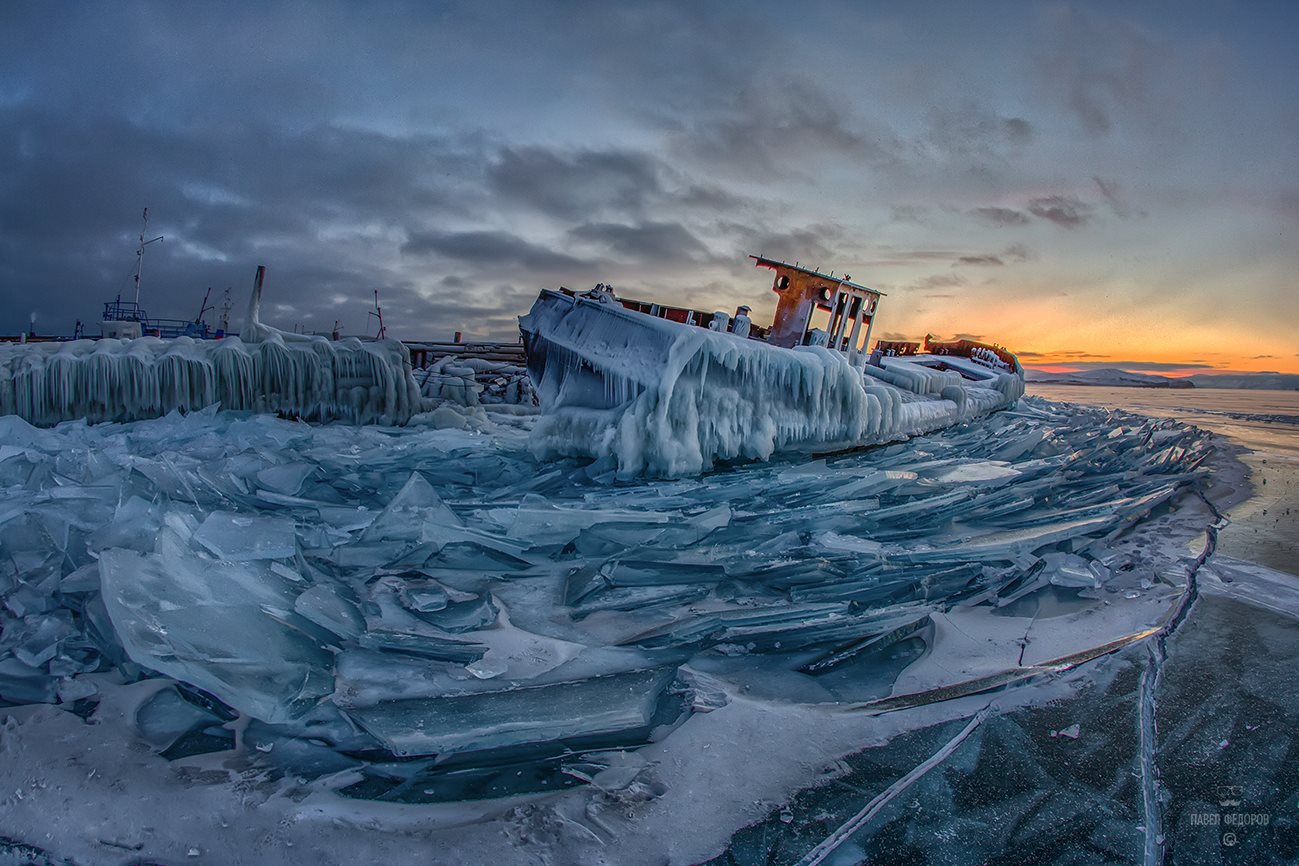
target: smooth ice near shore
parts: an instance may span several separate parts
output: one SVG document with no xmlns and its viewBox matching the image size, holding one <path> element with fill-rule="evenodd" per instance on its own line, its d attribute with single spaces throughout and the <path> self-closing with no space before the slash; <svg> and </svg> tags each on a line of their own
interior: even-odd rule
<svg viewBox="0 0 1299 866">
<path fill-rule="evenodd" d="M 954 357 L 944 360 L 948 367 L 965 369 L 974 379 L 907 359 L 889 357 L 881 367 L 857 368 L 840 352 L 813 346 L 781 349 L 732 334 L 682 325 L 625 309 L 615 302 L 545 292 L 522 322 L 542 413 L 531 447 L 539 458 L 566 456 L 614 459 L 623 478 L 641 475 L 672 477 L 699 473 L 721 462 L 765 460 L 782 451 L 827 451 L 899 440 L 971 419 L 1013 404 L 1023 393 L 1023 374 L 993 371 Z"/>
<path fill-rule="evenodd" d="M 862 723 L 840 718 L 846 707 L 934 689 L 1086 649 L 1157 623 L 1181 590 L 1183 563 L 1150 543 L 1206 517 L 1187 493 L 1206 484 L 1207 438 L 1179 425 L 1027 400 L 1018 409 L 893 446 L 823 460 L 777 460 L 690 479 L 623 484 L 614 461 L 537 463 L 528 451 L 530 417 L 473 431 L 319 426 L 212 411 L 124 425 L 67 424 L 47 431 L 2 418 L 0 541 L 8 555 L 0 565 L 0 700 L 52 707 L 39 724 L 63 731 L 59 717 L 95 713 L 97 734 L 150 743 L 149 759 L 182 767 L 237 766 L 315 791 L 298 814 L 352 815 L 355 800 L 424 804 L 430 815 L 458 814 L 467 801 L 565 789 L 599 779 L 655 812 L 713 783 L 689 774 L 728 765 L 746 791 L 793 783 L 794 767 L 763 777 L 775 760 L 815 763 L 860 741 Z M 786 743 L 762 739 L 763 762 L 741 767 L 751 734 L 780 728 Z M 201 781 L 183 791 L 217 797 L 224 784 Z M 733 809 L 732 795 L 718 789 L 716 809 Z"/>
</svg>

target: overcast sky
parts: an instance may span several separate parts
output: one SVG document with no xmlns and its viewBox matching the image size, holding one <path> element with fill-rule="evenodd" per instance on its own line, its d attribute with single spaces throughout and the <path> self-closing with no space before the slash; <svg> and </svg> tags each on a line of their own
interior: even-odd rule
<svg viewBox="0 0 1299 866">
<path fill-rule="evenodd" d="M 539 288 L 612 282 L 621 294 L 720 310 L 747 301 L 763 321 L 775 306 L 768 272 L 754 269 L 746 253 L 800 260 L 886 291 L 876 335 L 973 334 L 1010 345 L 1028 361 L 1299 371 L 1299 3 L 806 3 L 716 2 L 246 3 L 4 3 L 0 23 L 0 334 L 23 330 L 34 312 L 38 332 L 69 333 L 78 317 L 95 329 L 102 303 L 129 288 L 141 208 L 153 219 L 141 302 L 155 316 L 194 317 L 207 287 L 232 290 L 241 311 L 257 264 L 268 265 L 266 320 L 281 327 L 366 333 L 373 288 L 379 289 L 391 335 L 407 338 L 510 337 Z"/>
</svg>

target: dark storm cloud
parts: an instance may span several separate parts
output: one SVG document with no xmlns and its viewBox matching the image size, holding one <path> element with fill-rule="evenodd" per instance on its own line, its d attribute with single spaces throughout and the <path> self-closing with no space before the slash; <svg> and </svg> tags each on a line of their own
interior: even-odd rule
<svg viewBox="0 0 1299 866">
<path fill-rule="evenodd" d="M 960 256 L 953 263 L 953 267 L 970 265 L 975 266 L 1003 266 L 1011 262 L 1023 262 L 1032 260 L 1035 256 L 1029 249 L 1022 244 L 1013 244 L 997 254 L 976 254 Z"/>
<path fill-rule="evenodd" d="M 926 265 L 938 261 L 950 262 L 966 254 L 964 251 L 949 249 L 914 249 L 898 248 L 891 245 L 880 245 L 873 250 L 874 255 L 865 262 L 872 267 L 884 266 L 917 265 Z"/>
<path fill-rule="evenodd" d="M 889 208 L 890 220 L 895 223 L 912 224 L 922 226 L 928 225 L 930 220 L 931 208 L 921 205 L 894 205 Z"/>
<path fill-rule="evenodd" d="M 586 269 L 590 263 L 504 231 L 444 231 L 430 230 L 413 232 L 401 248 L 402 253 L 413 256 L 425 256 L 436 255 L 475 265 L 518 265 L 526 268 L 552 273 L 557 271 Z"/>
<path fill-rule="evenodd" d="M 1150 372 L 1173 371 L 1188 369 L 1215 369 L 1214 365 L 1206 363 L 1182 362 L 1163 362 L 1108 360 L 1085 361 L 1075 360 L 1063 360 L 1058 362 L 1060 365 L 1082 369 L 1116 369 L 1134 372 Z M 1050 353 L 1052 358 L 1058 357 L 1057 353 Z"/>
<path fill-rule="evenodd" d="M 923 278 L 912 283 L 908 288 L 916 290 L 923 290 L 941 288 L 954 288 L 963 286 L 968 283 L 964 277 L 954 274 L 938 274 Z"/>
<path fill-rule="evenodd" d="M 1010 141 L 1021 144 L 1026 143 L 1034 138 L 1035 132 L 1031 123 L 1027 119 L 1016 117 L 1010 117 L 1001 119 L 1002 132 Z"/>
<path fill-rule="evenodd" d="M 716 227 L 716 232 L 730 242 L 737 263 L 734 272 L 747 273 L 751 263 L 743 258 L 748 255 L 758 255 L 777 260 L 796 261 L 806 266 L 816 267 L 820 263 L 834 262 L 844 255 L 842 247 L 849 245 L 844 227 L 836 223 L 822 222 L 799 227 L 783 228 L 763 223 L 724 222 Z"/>
<path fill-rule="evenodd" d="M 648 221 L 634 225 L 614 223 L 587 223 L 576 227 L 569 232 L 572 238 L 602 246 L 615 255 L 632 260 L 653 261 L 705 260 L 709 255 L 705 245 L 679 223 Z"/>
<path fill-rule="evenodd" d="M 57 226 L 109 230 L 114 210 L 136 190 L 169 197 L 165 204 L 201 213 L 202 222 L 190 231 L 221 233 L 239 220 L 243 237 L 254 241 L 256 229 L 299 232 L 317 221 L 339 216 L 389 219 L 441 211 L 455 183 L 449 180 L 451 166 L 473 166 L 473 156 L 452 149 L 445 140 L 423 136 L 394 137 L 326 125 L 297 134 L 264 128 L 191 132 L 152 128 L 109 116 L 73 120 L 33 109 L 0 110 L 0 149 L 9 155 L 0 214 L 7 230 L 38 234 Z M 83 200 L 78 207 L 65 207 L 73 197 Z"/>
<path fill-rule="evenodd" d="M 504 148 L 490 160 L 486 170 L 487 191 L 498 203 L 523 206 L 561 221 L 597 222 L 604 216 L 638 218 L 655 209 L 696 209 L 706 211 L 733 211 L 755 207 L 754 200 L 712 182 L 700 181 L 645 152 L 621 148 L 574 150 L 532 146 Z"/>
<path fill-rule="evenodd" d="M 1028 212 L 1039 218 L 1065 228 L 1077 228 L 1088 222 L 1092 217 L 1092 207 L 1076 197 L 1061 195 L 1053 195 L 1031 199 L 1027 205 Z"/>
<path fill-rule="evenodd" d="M 755 204 L 751 198 L 709 183 L 697 183 L 669 193 L 673 202 L 683 207 L 715 212 L 734 212 L 744 208 L 752 208 Z"/>
<path fill-rule="evenodd" d="M 1029 216 L 1021 211 L 1009 208 L 999 207 L 978 207 L 970 212 L 987 224 L 1000 227 L 1028 225 L 1029 221 Z"/>
<path fill-rule="evenodd" d="M 1089 134 L 1098 135 L 1109 133 L 1120 119 L 1133 119 L 1151 112 L 1151 68 L 1159 63 L 1161 50 L 1145 31 L 1129 21 L 1114 19 L 1061 4 L 1045 8 L 1048 50 L 1040 54 L 1037 62 L 1044 86 Z"/>
<path fill-rule="evenodd" d="M 74 117 L 25 106 L 0 108 L 0 156 L 8 169 L 0 174 L 0 286 L 19 288 L 49 326 L 70 329 L 72 318 L 92 319 L 99 303 L 128 288 L 141 206 L 149 205 L 153 219 L 149 232 L 167 238 L 148 250 L 143 301 L 155 316 L 193 316 L 204 286 L 245 285 L 256 263 L 269 263 L 281 281 L 275 289 L 302 293 L 280 298 L 296 308 L 309 308 L 314 298 L 385 282 L 393 287 L 410 281 L 366 260 L 363 248 L 382 243 L 384 235 L 446 213 L 449 200 L 463 213 L 476 198 L 463 176 L 473 174 L 474 156 L 443 138 L 417 135 L 395 136 L 328 126 L 297 132 L 260 127 L 212 128 L 196 131 L 146 127 L 112 116 Z M 293 273 L 313 278 L 301 284 L 283 277 Z"/>
<path fill-rule="evenodd" d="M 506 148 L 488 168 L 487 175 L 490 189 L 503 199 L 524 204 L 550 215 L 569 219 L 594 217 L 609 211 L 637 214 L 643 211 L 648 201 L 660 191 L 659 171 L 655 160 L 642 153 L 626 151 L 582 151 L 566 154 L 540 147 Z"/>
<path fill-rule="evenodd" d="M 969 101 L 958 105 L 933 106 L 927 113 L 927 130 L 922 142 L 937 155 L 945 159 L 957 158 L 972 159 L 978 162 L 1004 159 L 1015 149 L 1027 144 L 1034 138 L 1034 127 L 1028 120 L 1020 117 L 1006 117 Z"/>
<path fill-rule="evenodd" d="M 1117 183 L 1111 180 L 1107 180 L 1093 175 L 1092 180 L 1112 212 L 1117 216 L 1123 219 L 1146 216 L 1146 212 L 1131 205 L 1122 194 Z"/>
<path fill-rule="evenodd" d="M 878 166 L 899 163 L 903 144 L 896 134 L 881 124 L 868 124 L 857 116 L 850 103 L 838 99 L 810 80 L 793 78 L 742 88 L 728 104 L 719 107 L 715 116 L 694 118 L 671 137 L 677 149 L 686 157 L 731 173 L 746 174 L 760 181 L 762 174 L 794 175 L 813 167 L 817 158 L 834 158 Z"/>
<path fill-rule="evenodd" d="M 475 333 L 492 333 L 517 336 L 517 317 L 520 310 L 526 310 L 536 297 L 537 289 L 533 286 L 507 283 L 477 285 L 472 292 L 460 293 L 439 298 L 436 308 L 438 323 L 446 330 L 463 330 L 467 327 L 472 327 Z M 428 337 L 428 332 L 406 336 Z M 427 317 L 428 304 L 425 300 L 423 316 Z"/>
</svg>

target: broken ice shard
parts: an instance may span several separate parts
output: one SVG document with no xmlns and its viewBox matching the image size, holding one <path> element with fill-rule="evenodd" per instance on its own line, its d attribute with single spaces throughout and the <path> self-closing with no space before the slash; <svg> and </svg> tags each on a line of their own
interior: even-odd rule
<svg viewBox="0 0 1299 866">
<path fill-rule="evenodd" d="M 259 485 L 265 489 L 281 494 L 292 496 L 298 494 L 304 482 L 315 472 L 316 468 L 313 464 L 303 463 L 292 463 L 268 467 L 258 472 L 256 477 Z"/>
<path fill-rule="evenodd" d="M 446 543 L 449 537 L 447 530 L 461 525 L 460 521 L 446 505 L 422 474 L 413 471 L 401 489 L 362 534 L 361 539 L 366 542 L 381 541 L 432 542 L 440 545 Z"/>
<path fill-rule="evenodd" d="M 296 589 L 276 573 L 242 564 L 205 559 L 191 550 L 170 530 L 164 530 L 153 555 L 118 549 L 103 551 L 100 561 L 103 599 L 115 630 L 132 661 L 206 690 L 231 706 L 263 721 L 280 722 L 299 716 L 332 690 L 332 656 L 310 635 L 310 624 L 293 612 Z"/>
<path fill-rule="evenodd" d="M 0 659 L 0 700 L 16 704 L 37 703 L 53 703 L 57 700 L 56 679 L 50 676 L 44 671 L 26 664 L 15 658 Z"/>
<path fill-rule="evenodd" d="M 138 708 L 135 718 L 136 726 L 143 737 L 161 751 L 166 749 L 187 734 L 214 725 L 219 725 L 224 721 L 210 711 L 184 699 L 174 687 L 167 687 L 159 690 Z"/>
<path fill-rule="evenodd" d="M 358 641 L 361 647 L 378 651 L 415 656 L 435 660 L 465 664 L 481 658 L 487 652 L 487 647 L 480 644 L 414 633 L 391 631 L 371 631 L 361 636 Z"/>
<path fill-rule="evenodd" d="M 496 621 L 499 611 L 488 593 L 462 602 L 450 602 L 439 608 L 428 610 L 411 610 L 414 615 L 443 631 L 455 633 L 473 631 L 490 625 Z"/>
<path fill-rule="evenodd" d="M 674 666 L 599 676 L 590 679 L 439 698 L 394 701 L 348 711 L 351 715 L 395 753 L 403 756 L 471 752 L 643 731 L 651 726 L 661 697 L 676 676 Z"/>
<path fill-rule="evenodd" d="M 222 559 L 233 562 L 293 557 L 296 552 L 293 520 L 287 518 L 219 512 L 210 513 L 194 534 L 194 540 Z"/>
<path fill-rule="evenodd" d="M 344 586 L 333 584 L 318 584 L 300 594 L 294 602 L 294 610 L 308 620 L 342 638 L 355 638 L 365 631 L 365 622 L 348 590 Z"/>
</svg>

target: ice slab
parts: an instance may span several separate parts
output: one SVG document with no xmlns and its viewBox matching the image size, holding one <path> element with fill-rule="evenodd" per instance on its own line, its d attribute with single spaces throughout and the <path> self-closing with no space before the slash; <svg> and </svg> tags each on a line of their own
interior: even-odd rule
<svg viewBox="0 0 1299 866">
<path fill-rule="evenodd" d="M 294 521 L 288 518 L 272 517 L 217 511 L 207 516 L 194 534 L 194 540 L 223 560 L 240 562 L 264 559 L 292 558 L 296 552 Z"/>
<path fill-rule="evenodd" d="M 143 738 L 160 751 L 166 750 L 187 734 L 215 725 L 220 725 L 226 721 L 209 710 L 184 699 L 175 688 L 170 686 L 159 690 L 139 707 L 135 716 L 135 723 Z"/>
<path fill-rule="evenodd" d="M 322 583 L 307 589 L 294 599 L 294 610 L 306 619 L 342 638 L 356 639 L 365 631 L 365 620 L 349 590 L 345 587 L 336 584 Z"/>
<path fill-rule="evenodd" d="M 54 703 L 57 699 L 57 680 L 45 671 L 27 664 L 19 659 L 11 657 L 0 659 L 0 699 L 16 704 L 39 703 Z"/>
<path fill-rule="evenodd" d="M 363 648 L 442 661 L 464 664 L 476 661 L 486 653 L 486 647 L 476 643 L 417 633 L 375 630 L 366 632 L 358 640 L 358 644 Z"/>
<path fill-rule="evenodd" d="M 285 495 L 296 495 L 301 489 L 306 480 L 316 472 L 316 467 L 308 463 L 293 463 L 268 467 L 258 472 L 256 478 L 259 485 L 266 489 Z"/>
<path fill-rule="evenodd" d="M 928 669 L 927 686 L 947 683 L 962 664 L 925 662 L 960 636 L 942 625 L 962 611 L 980 611 L 1001 638 L 994 661 L 1045 659 L 1070 622 L 1112 624 L 1123 607 L 1155 619 L 1186 571 L 1156 554 L 1165 527 L 1212 516 L 1192 498 L 1168 498 L 1202 483 L 1207 439 L 1177 427 L 1029 400 L 1015 409 L 898 444 L 811 460 L 778 458 L 690 479 L 618 482 L 616 457 L 538 465 L 529 452 L 527 425 L 450 430 L 312 425 L 226 412 L 191 413 L 126 425 L 68 424 L 48 431 L 0 418 L 0 432 L 22 451 L 1 462 L 0 560 L 0 699 L 7 703 L 95 699 L 96 670 L 130 682 L 157 671 L 251 718 L 242 745 L 256 767 L 308 774 L 350 768 L 364 780 L 348 794 L 402 799 L 520 792 L 528 784 L 575 784 L 556 762 L 594 778 L 591 760 L 555 757 L 568 749 L 644 743 L 644 689 L 599 697 L 621 715 L 577 732 L 533 707 L 549 689 L 581 723 L 585 681 L 602 694 L 604 677 L 680 663 L 717 678 L 712 690 L 668 685 L 653 712 L 666 716 L 678 701 L 713 710 L 732 692 L 761 710 L 765 700 L 814 714 L 803 702 L 876 699 Z M 867 392 L 899 414 L 945 399 L 872 385 Z M 183 736 L 178 750 L 231 748 L 230 730 L 210 725 Z M 388 741 L 410 751 L 449 749 L 450 760 L 396 761 Z M 342 712 L 368 713 L 381 739 L 356 727 Z M 255 526 L 278 527 L 270 546 L 251 543 Z M 447 706 L 475 724 L 452 726 Z M 254 518 L 251 526 L 235 527 L 230 515 Z"/>
<path fill-rule="evenodd" d="M 269 570 L 257 570 L 242 564 L 204 559 L 168 530 L 164 530 L 153 555 L 118 549 L 103 551 L 100 561 L 103 598 L 115 630 L 130 657 L 139 664 L 207 690 L 231 706 L 266 722 L 286 721 L 302 714 L 332 690 L 332 657 L 307 631 L 294 624 L 302 621 L 292 612 L 296 589 Z"/>
<path fill-rule="evenodd" d="M 660 697 L 675 677 L 675 668 L 670 667 L 592 677 L 585 680 L 450 697 L 385 703 L 349 711 L 353 717 L 397 755 L 442 755 L 562 741 L 644 730 L 651 725 Z"/>
<path fill-rule="evenodd" d="M 403 486 L 362 534 L 362 541 L 393 541 L 446 543 L 448 539 L 455 537 L 449 530 L 461 526 L 461 521 L 445 504 L 426 478 L 418 472 L 412 472 Z"/>
</svg>

